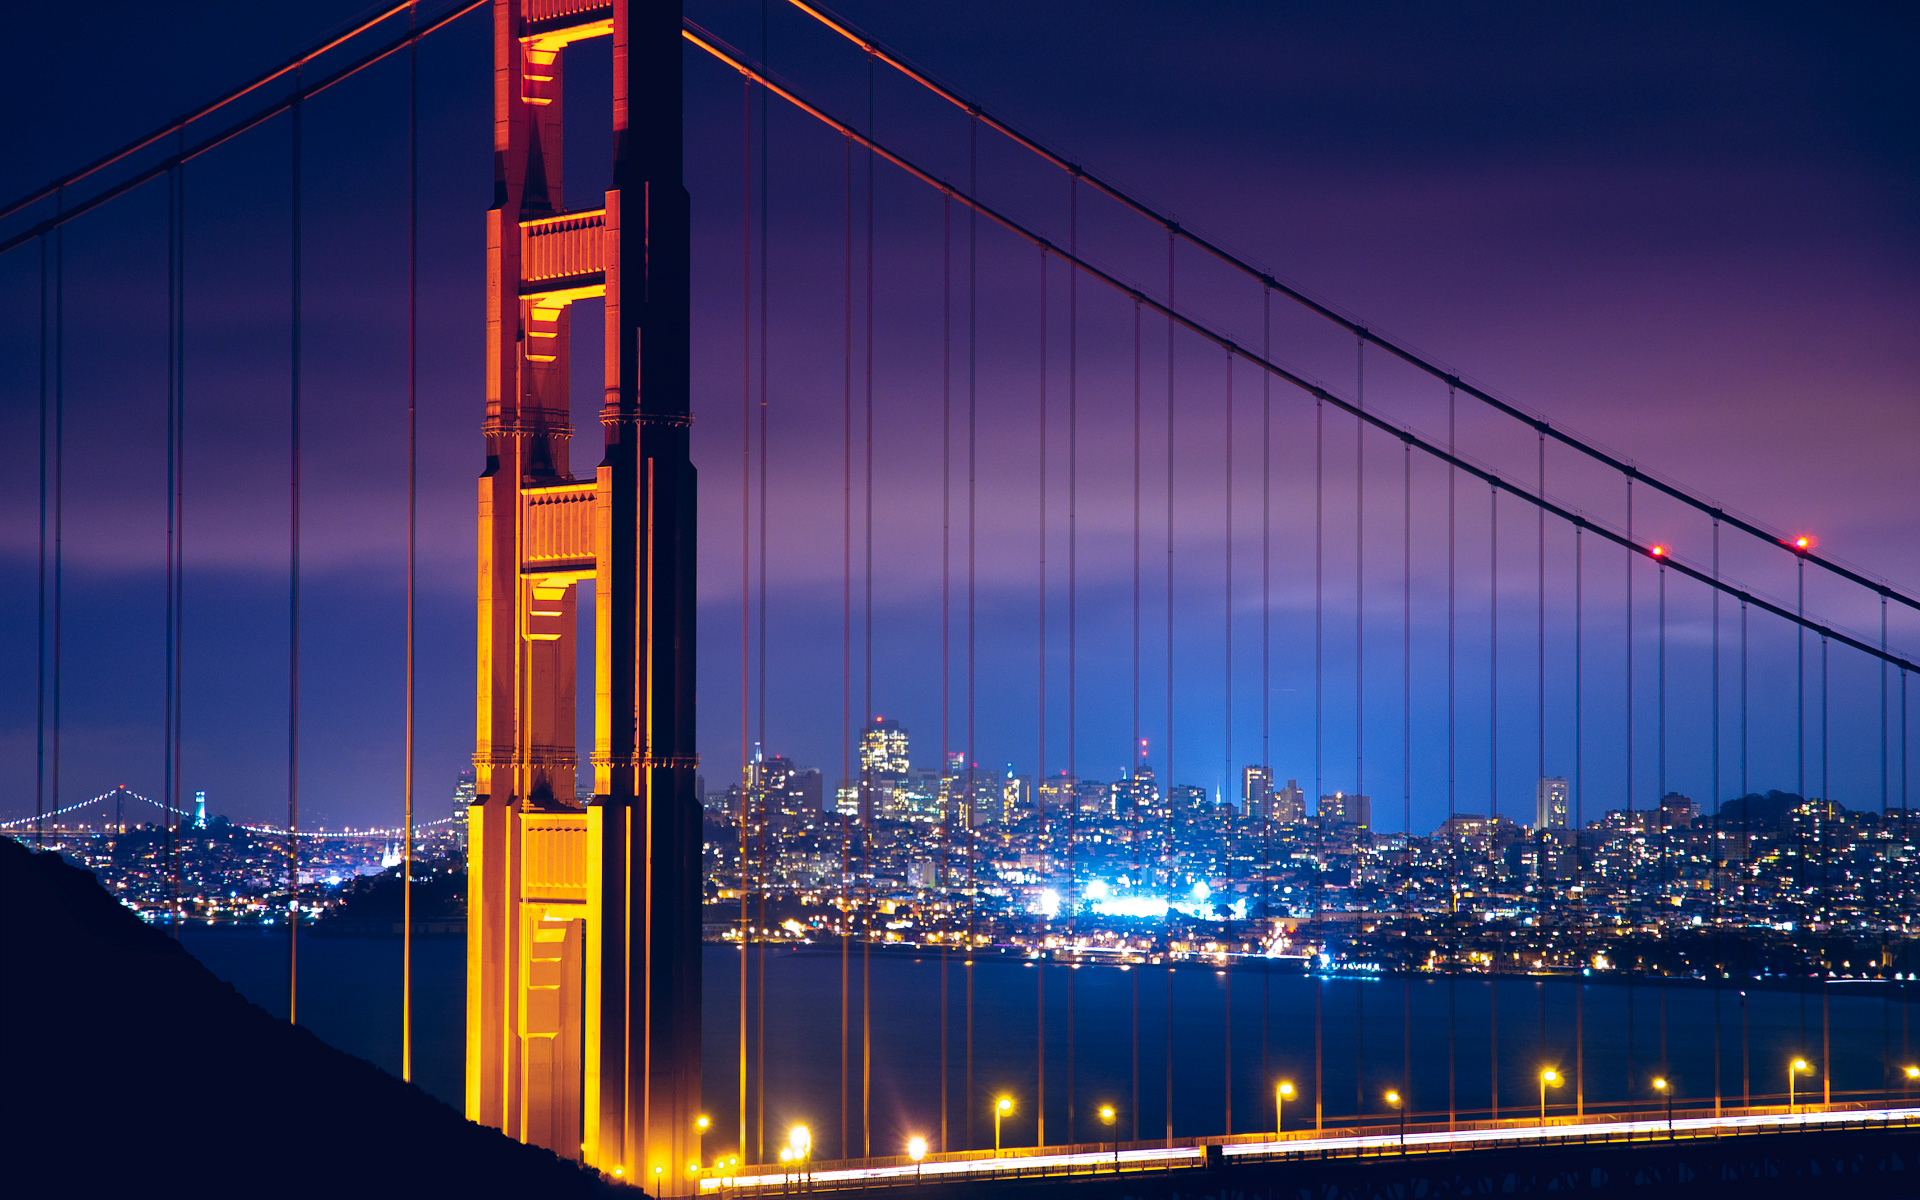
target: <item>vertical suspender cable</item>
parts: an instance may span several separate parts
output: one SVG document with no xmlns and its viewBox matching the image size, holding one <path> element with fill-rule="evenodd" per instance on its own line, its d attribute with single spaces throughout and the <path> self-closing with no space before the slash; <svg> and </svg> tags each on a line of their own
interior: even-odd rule
<svg viewBox="0 0 1920 1200">
<path fill-rule="evenodd" d="M 1314 761 L 1315 812 L 1314 923 L 1316 949 L 1324 955 L 1326 936 L 1322 915 L 1326 815 L 1324 781 L 1324 553 L 1325 531 L 1324 400 L 1315 397 L 1315 519 L 1314 648 L 1315 738 Z M 1314 1061 L 1315 1131 L 1323 1129 L 1324 1039 L 1324 1009 L 1325 977 L 1323 969 L 1314 976 Z"/>
<path fill-rule="evenodd" d="M 1356 809 L 1352 816 L 1358 816 L 1359 797 L 1366 793 L 1363 773 L 1364 717 L 1364 444 L 1367 425 L 1356 419 L 1355 532 L 1355 767 L 1354 789 Z M 1364 1064 L 1365 1042 L 1364 1007 L 1365 985 L 1357 977 L 1353 986 L 1355 1005 L 1355 1122 L 1359 1121 L 1364 1111 Z M 1365 407 L 1364 380 L 1365 340 L 1356 339 L 1356 405 L 1362 412 Z M 1361 836 L 1370 837 L 1370 828 L 1362 827 Z"/>
<path fill-rule="evenodd" d="M 835 801 L 841 816 L 840 1115 L 840 1158 L 850 1158 L 850 942 L 853 899 L 850 895 L 851 864 L 849 818 L 864 813 L 865 793 L 861 781 L 856 782 L 851 765 L 852 529 L 852 365 L 853 141 L 849 136 L 844 143 L 844 223 L 843 400 L 843 561 L 842 764 L 840 789 L 854 788 L 852 815 L 848 813 L 844 794 Z M 744 1149 L 745 1101 L 742 1090 L 740 1120 Z M 742 991 L 742 1035 L 744 1047 L 744 983 Z M 743 1082 L 745 1057 L 740 1058 Z"/>
<path fill-rule="evenodd" d="M 952 827 L 959 800 L 954 793 L 955 778 L 949 753 L 951 688 L 950 618 L 951 600 L 951 238 L 951 197 L 942 196 L 942 372 L 941 395 L 942 434 L 941 443 L 941 635 L 940 639 L 941 725 L 942 850 L 937 881 L 944 902 L 951 897 Z M 939 1058 L 940 1126 L 939 1148 L 943 1153 L 952 1149 L 949 1137 L 949 987 L 951 927 L 949 922 L 941 941 L 940 976 Z"/>
<path fill-rule="evenodd" d="M 1635 647 L 1634 640 L 1634 551 L 1629 547 L 1625 562 L 1625 681 L 1625 763 L 1627 883 L 1624 906 L 1629 939 L 1637 924 L 1634 912 L 1634 893 L 1637 880 L 1638 842 L 1634 829 L 1634 767 L 1635 763 L 1634 686 Z M 1635 1097 L 1636 1065 L 1635 979 L 1638 959 L 1620 964 L 1626 969 L 1625 991 L 1626 1013 L 1625 1097 L 1630 1108 Z M 1626 535 L 1631 548 L 1633 536 L 1633 479 L 1626 481 Z M 1626 958 L 1629 942 L 1622 946 L 1622 958 Z"/>
<path fill-rule="evenodd" d="M 1714 930 L 1713 1062 L 1714 1112 L 1717 1119 L 1722 1114 L 1723 1102 L 1721 1019 L 1722 985 L 1726 976 L 1720 906 L 1725 864 L 1723 835 L 1720 826 L 1721 798 L 1721 747 L 1720 691 L 1720 591 L 1716 585 L 1711 591 L 1711 649 L 1710 726 L 1712 731 L 1711 770 L 1714 812 L 1712 830 L 1713 844 L 1710 883 L 1711 918 Z M 1720 523 L 1717 517 L 1711 522 L 1713 583 L 1719 584 L 1719 543 Z"/>
<path fill-rule="evenodd" d="M 863 725 L 873 720 L 873 532 L 874 456 L 873 400 L 874 336 L 875 157 L 872 139 L 875 134 L 874 57 L 870 50 L 867 56 L 867 150 L 865 234 L 865 410 L 864 414 L 865 450 L 864 500 L 865 507 L 864 560 L 864 642 L 863 657 L 864 685 Z M 871 999 L 871 953 L 873 912 L 871 856 L 872 846 L 872 783 L 870 770 L 863 761 L 864 792 L 867 798 L 862 821 L 862 870 L 867 882 L 866 928 L 862 946 L 862 1109 L 863 1157 L 871 1157 L 872 1004 Z"/>
<path fill-rule="evenodd" d="M 53 391 L 54 426 L 53 431 L 52 509 L 53 550 L 52 563 L 51 674 L 51 725 L 48 810 L 57 813 L 61 808 L 61 723 L 63 703 L 64 527 L 64 223 L 54 232 Z M 56 203 L 64 209 L 64 193 L 60 192 Z M 36 824 L 36 836 L 40 837 L 40 826 Z"/>
<path fill-rule="evenodd" d="M 167 171 L 167 307 L 166 504 L 163 707 L 163 862 L 167 885 L 167 923 L 172 936 L 178 937 L 178 876 L 175 837 L 177 801 L 175 760 L 175 695 L 173 683 L 176 673 L 178 647 L 176 633 L 177 514 L 176 510 L 178 449 L 176 438 L 179 398 L 177 392 L 176 333 L 179 316 L 177 308 L 178 198 L 179 166 Z"/>
<path fill-rule="evenodd" d="M 1271 692 L 1271 374 L 1262 370 L 1261 543 L 1261 762 L 1265 775 L 1265 792 L 1261 814 L 1262 857 L 1260 937 L 1264 945 L 1272 940 L 1274 928 L 1272 910 L 1272 830 L 1274 818 Z M 1262 1087 L 1272 1078 L 1269 1057 L 1269 1031 L 1271 992 L 1271 957 L 1263 952 L 1260 957 L 1262 978 L 1261 1075 Z M 1271 362 L 1271 289 L 1263 287 L 1262 357 Z"/>
<path fill-rule="evenodd" d="M 758 93 L 760 104 L 760 141 L 758 333 L 757 544 L 757 625 L 755 645 L 756 696 L 755 705 L 757 758 L 756 791 L 759 808 L 758 919 L 756 1023 L 756 1152 L 764 1162 L 766 1103 L 766 1036 L 768 860 L 771 812 L 765 763 L 767 739 L 767 617 L 768 419 L 769 349 L 768 345 L 770 145 L 769 94 L 764 87 Z M 762 64 L 770 63 L 770 25 L 768 0 L 761 0 Z"/>
<path fill-rule="evenodd" d="M 1574 693 L 1574 772 L 1572 800 L 1576 883 L 1580 886 L 1581 900 L 1576 920 L 1583 973 L 1588 960 L 1586 935 L 1589 928 L 1585 864 L 1584 783 L 1584 522 L 1575 525 Z M 1575 1116 L 1584 1116 L 1584 1002 L 1587 984 L 1575 981 Z"/>
<path fill-rule="evenodd" d="M 1490 634 L 1489 647 L 1490 683 L 1489 765 L 1490 773 L 1489 810 L 1490 821 L 1498 818 L 1498 604 L 1498 489 L 1490 490 L 1489 627 Z M 1488 985 L 1490 1029 L 1490 1114 L 1492 1119 L 1499 1120 L 1499 1058 L 1498 965 L 1490 956 Z"/>
<path fill-rule="evenodd" d="M 1051 853 L 1046 802 L 1047 665 L 1047 484 L 1048 447 L 1047 378 L 1048 336 L 1047 329 L 1048 257 L 1044 249 L 1040 256 L 1039 296 L 1038 491 L 1038 588 L 1037 757 L 1035 794 L 1042 881 L 1049 877 Z M 1043 1147 L 1046 1104 L 1045 970 L 1047 960 L 1042 949 L 1036 963 L 1036 1144 Z M 1043 911 L 1037 923 L 1040 947 L 1045 947 L 1048 919 Z"/>
<path fill-rule="evenodd" d="M 1223 689 L 1223 771 L 1221 789 L 1231 785 L 1232 708 L 1233 550 L 1233 355 L 1225 355 L 1224 485 L 1225 553 Z M 1232 964 L 1231 960 L 1224 975 L 1223 1028 L 1223 1088 L 1224 1112 L 1223 1133 L 1232 1135 Z M 1231 845 L 1231 821 L 1229 817 L 1226 844 Z"/>
<path fill-rule="evenodd" d="M 1656 904 L 1665 904 L 1670 881 L 1668 877 L 1671 828 L 1665 808 L 1666 781 L 1666 570 L 1663 557 L 1657 576 L 1657 787 L 1662 802 L 1659 817 L 1661 827 L 1657 845 L 1660 858 L 1658 874 L 1659 889 L 1655 896 Z M 1667 1070 L 1667 988 L 1663 982 L 1658 988 L 1658 1032 L 1656 1064 L 1663 1073 Z"/>
<path fill-rule="evenodd" d="M 1545 671 L 1546 619 L 1545 508 L 1536 508 L 1537 522 L 1536 565 L 1537 569 L 1536 648 L 1537 790 L 1546 776 L 1546 682 Z M 1551 915 L 1555 909 L 1558 855 L 1536 833 L 1537 849 L 1535 870 L 1545 915 Z M 1535 1062 L 1547 1062 L 1547 1011 L 1545 986 L 1536 982 L 1539 1029 Z M 1537 434 L 1537 494 L 1543 502 L 1546 498 L 1546 443 L 1544 431 Z M 1550 818 L 1537 823 L 1548 827 Z"/>
<path fill-rule="evenodd" d="M 1167 326 L 1166 363 L 1167 384 L 1166 489 L 1167 559 L 1166 578 L 1166 747 L 1167 845 L 1170 850 L 1173 836 L 1174 748 L 1174 674 L 1175 436 L 1175 345 L 1176 325 L 1170 316 Z M 1166 1143 L 1172 1146 L 1174 1125 L 1173 962 L 1170 937 L 1166 946 L 1164 1068 Z M 1173 311 L 1176 292 L 1176 239 L 1168 233 L 1168 307 Z"/>
<path fill-rule="evenodd" d="M 414 753 L 416 686 L 417 453 L 418 135 L 418 55 L 416 42 L 409 47 L 408 78 L 408 150 L 407 505 L 403 783 L 404 796 L 402 974 L 402 1076 L 407 1082 L 412 1080 L 412 940 L 414 835 Z"/>
<path fill-rule="evenodd" d="M 968 206 L 968 259 L 967 508 L 967 763 L 969 804 L 976 804 L 975 689 L 976 645 L 975 637 L 976 495 L 976 430 L 977 208 Z M 968 860 L 968 952 L 966 962 L 965 1022 L 966 1026 L 965 1076 L 966 1149 L 974 1149 L 973 1119 L 976 1108 L 973 1068 L 974 956 L 977 937 L 974 921 L 977 901 L 974 823 L 970 820 L 967 832 Z M 969 193 L 977 196 L 977 119 L 969 118 Z"/>
<path fill-rule="evenodd" d="M 1141 613 L 1141 472 L 1142 450 L 1141 427 L 1141 307 L 1137 300 L 1134 305 L 1133 354 L 1133 437 L 1132 615 L 1130 736 L 1127 775 L 1129 849 L 1133 862 L 1133 877 L 1138 879 L 1141 862 L 1139 843 L 1140 829 L 1139 767 L 1143 758 L 1140 747 Z M 1129 971 L 1131 978 L 1131 1071 L 1130 1116 L 1131 1140 L 1139 1140 L 1139 992 L 1137 971 Z"/>
<path fill-rule="evenodd" d="M 1412 934 L 1413 842 L 1411 823 L 1411 571 L 1412 550 L 1411 443 L 1403 445 L 1403 710 L 1402 731 L 1403 753 L 1403 854 L 1401 887 L 1402 945 L 1406 946 Z M 1411 1001 L 1412 959 L 1403 952 L 1401 967 L 1403 983 L 1403 1054 L 1401 1080 L 1403 1090 L 1411 1096 Z"/>
<path fill-rule="evenodd" d="M 1829 851 L 1827 833 L 1835 812 L 1830 796 L 1829 772 L 1828 665 L 1829 639 L 1823 634 L 1820 640 L 1820 685 L 1821 795 L 1816 828 L 1820 858 L 1820 890 L 1818 894 L 1818 916 L 1827 920 Z M 1822 1078 L 1823 1105 L 1831 1105 L 1833 1064 L 1831 1043 L 1830 988 L 1827 981 L 1830 975 L 1830 962 L 1824 944 L 1819 949 L 1820 959 L 1817 964 L 1821 986 Z"/>
<path fill-rule="evenodd" d="M 48 614 L 47 594 L 49 465 L 49 389 L 50 281 L 48 241 L 43 234 L 39 240 L 39 341 L 38 364 L 39 400 L 38 444 L 38 527 L 36 602 L 36 778 L 34 841 L 36 848 L 43 846 L 46 803 L 48 673 L 47 668 Z M 120 831 L 116 828 L 116 849 Z"/>
<path fill-rule="evenodd" d="M 1076 861 L 1077 819 L 1080 802 L 1077 751 L 1077 292 L 1078 270 L 1069 269 L 1068 490 L 1068 578 L 1067 773 L 1070 779 L 1067 858 L 1068 876 L 1066 899 L 1070 943 L 1077 932 L 1077 865 Z M 1067 974 L 1067 1126 L 1069 1143 L 1077 1142 L 1075 1093 L 1076 973 L 1071 965 Z M 1077 261 L 1077 176 L 1069 176 L 1070 246 Z M 1072 951 L 1077 961 L 1077 944 Z"/>
<path fill-rule="evenodd" d="M 746 1118 L 751 1092 L 749 1022 L 752 935 L 752 889 L 748 883 L 750 846 L 753 835 L 752 801 L 757 782 L 750 743 L 751 589 L 751 542 L 752 270 L 752 111 L 753 77 L 743 76 L 741 164 L 741 401 L 739 705 L 739 741 L 740 771 L 737 842 L 740 899 L 738 959 L 737 1062 L 741 1154 L 748 1154 L 750 1128 Z M 759 1160 L 757 1150 L 748 1161 Z"/>
<path fill-rule="evenodd" d="M 175 566 L 173 577 L 173 616 L 172 639 L 175 649 L 171 684 L 173 721 L 171 730 L 172 790 L 176 797 L 182 796 L 182 731 L 183 725 L 185 520 L 184 503 L 186 410 L 184 358 L 185 317 L 185 175 L 183 166 L 176 171 L 177 202 L 174 212 L 174 238 L 176 265 L 174 272 L 174 328 L 172 393 L 176 397 L 174 430 L 173 495 Z M 172 863 L 172 888 L 175 898 L 175 930 L 180 928 L 181 857 L 177 850 Z M 184 146 L 184 130 L 179 138 Z"/>
<path fill-rule="evenodd" d="M 1806 745 L 1805 712 L 1806 708 L 1805 624 L 1796 623 L 1796 735 L 1797 775 L 1796 792 L 1805 812 L 1806 796 Z M 1804 920 L 1806 879 L 1804 834 L 1805 820 L 1797 816 L 1794 822 L 1795 838 L 1795 904 L 1801 908 Z M 1804 1055 L 1807 1036 L 1807 995 L 1806 970 L 1800 970 L 1798 1051 Z M 1805 618 L 1805 558 L 1802 554 L 1796 560 L 1796 617 Z M 1824 1071 L 1828 1065 L 1823 1061 L 1820 1068 Z"/>
<path fill-rule="evenodd" d="M 180 398 L 175 389 L 180 374 L 175 369 L 175 324 L 179 323 L 174 257 L 179 253 L 179 166 L 167 171 L 167 554 L 165 620 L 161 640 L 165 646 L 165 671 L 161 676 L 161 767 L 161 865 L 167 874 L 167 929 L 179 940 L 180 891 L 173 833 L 175 826 L 175 797 L 173 763 L 173 674 L 179 646 L 175 641 L 173 574 L 179 567 L 175 542 L 175 468 L 179 462 L 179 445 L 175 444 L 175 427 L 179 421 Z"/>
<path fill-rule="evenodd" d="M 1750 887 L 1754 878 L 1751 862 L 1751 802 L 1745 799 L 1749 793 L 1748 604 L 1743 600 L 1740 606 L 1740 768 L 1742 801 L 1741 832 L 1741 870 L 1743 882 L 1743 901 L 1751 898 Z M 1742 1035 L 1742 1108 L 1751 1105 L 1750 1046 L 1745 989 L 1741 993 Z"/>
<path fill-rule="evenodd" d="M 1457 562 L 1456 507 L 1457 470 L 1449 466 L 1447 477 L 1447 521 L 1448 537 L 1447 582 L 1447 801 L 1448 805 L 1447 850 L 1450 873 L 1458 859 L 1456 812 L 1456 636 Z M 1448 889 L 1449 968 L 1448 973 L 1448 1128 L 1454 1129 L 1457 1119 L 1456 1088 L 1456 1013 L 1459 940 L 1458 936 L 1457 885 L 1449 878 Z M 1448 430 L 1448 452 L 1451 457 L 1456 453 L 1457 419 L 1456 390 L 1450 384 L 1447 396 Z"/>
<path fill-rule="evenodd" d="M 299 737 L 301 452 L 300 368 L 301 362 L 302 107 L 297 95 L 291 107 L 291 334 L 289 548 L 290 556 L 288 693 L 289 697 L 288 754 L 288 822 L 287 845 L 290 898 L 288 931 L 289 967 L 289 1023 L 297 1022 L 299 889 L 298 868 L 298 761 Z"/>
<path fill-rule="evenodd" d="M 1880 669 L 1879 701 L 1881 822 L 1884 829 L 1887 825 L 1889 780 L 1888 767 L 1888 674 L 1886 661 L 1882 659 Z M 1890 1094 L 1892 1077 L 1891 1040 L 1891 990 L 1882 988 L 1882 1041 L 1883 1091 Z M 1883 980 L 1889 966 L 1888 925 L 1882 906 L 1885 893 L 1884 882 L 1876 878 L 1871 906 L 1874 921 L 1881 929 L 1880 968 Z M 1883 593 L 1880 606 L 1881 626 L 1881 651 L 1887 651 L 1888 599 Z"/>
</svg>

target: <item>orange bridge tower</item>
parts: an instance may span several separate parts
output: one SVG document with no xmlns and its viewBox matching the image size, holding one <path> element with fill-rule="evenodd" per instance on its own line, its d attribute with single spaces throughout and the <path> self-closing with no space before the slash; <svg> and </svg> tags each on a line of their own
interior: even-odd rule
<svg viewBox="0 0 1920 1200">
<path fill-rule="evenodd" d="M 689 459 L 689 214 L 682 174 L 682 58 L 680 0 L 493 0 L 496 196 L 489 212 L 485 464 L 478 491 L 477 796 L 470 809 L 466 1107 L 468 1117 L 665 1194 L 691 1192 L 700 1081 L 700 816 L 694 791 L 694 472 Z M 603 205 L 570 209 L 562 199 L 563 62 L 571 44 L 611 38 L 614 168 Z M 576 477 L 570 464 L 569 347 L 572 303 L 604 297 L 604 454 L 588 476 Z M 580 651 L 575 589 L 584 580 L 594 585 L 592 800 L 577 800 L 576 663 Z"/>
</svg>

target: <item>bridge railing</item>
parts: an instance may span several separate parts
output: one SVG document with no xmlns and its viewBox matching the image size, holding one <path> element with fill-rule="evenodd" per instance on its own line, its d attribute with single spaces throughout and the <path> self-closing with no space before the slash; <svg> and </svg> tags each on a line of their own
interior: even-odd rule
<svg viewBox="0 0 1920 1200">
<path fill-rule="evenodd" d="M 1788 1109 L 1784 1104 L 1724 1110 L 1675 1109 L 1670 1118 L 1665 1112 L 1557 1118 L 1546 1121 L 1410 1122 L 1404 1129 L 1375 1125 L 1316 1131 L 1202 1137 L 1166 1142 L 1102 1142 L 928 1155 L 917 1161 L 905 1156 L 786 1165 L 772 1171 L 699 1173 L 700 1190 L 768 1192 L 855 1190 L 921 1182 L 1014 1180 L 1219 1167 L 1227 1162 L 1274 1163 L 1446 1155 L 1479 1151 L 1614 1145 L 1755 1136 L 1797 1132 L 1837 1132 L 1920 1128 L 1920 1108 L 1889 1108 L 1866 1100 Z"/>
</svg>

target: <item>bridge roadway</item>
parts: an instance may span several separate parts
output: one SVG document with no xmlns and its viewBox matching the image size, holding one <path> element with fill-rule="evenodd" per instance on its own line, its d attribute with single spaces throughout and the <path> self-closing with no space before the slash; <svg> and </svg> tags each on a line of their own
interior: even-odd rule
<svg viewBox="0 0 1920 1200">
<path fill-rule="evenodd" d="M 1477 1123 L 1452 1129 L 1423 1123 L 1351 1130 L 1203 1138 L 1165 1144 L 1115 1143 L 926 1155 L 919 1163 L 904 1156 L 816 1163 L 804 1170 L 755 1168 L 700 1173 L 702 1193 L 889 1190 L 942 1184 L 977 1185 L 1127 1185 L 1096 1190 L 1127 1196 L 1429 1196 L 1485 1194 L 1483 1186 L 1446 1186 L 1431 1168 L 1453 1155 L 1478 1164 L 1466 1172 L 1501 1192 L 1619 1190 L 1623 1152 L 1636 1151 L 1627 1190 L 1672 1185 L 1700 1195 L 1702 1165 L 1727 1184 L 1743 1183 L 1743 1194 L 1769 1193 L 1763 1185 L 1805 1176 L 1896 1174 L 1890 1188 L 1849 1185 L 1849 1200 L 1875 1195 L 1920 1197 L 1920 1106 L 1838 1105 L 1739 1109 L 1717 1116 L 1686 1110 L 1650 1118 L 1595 1117 Z M 1347 1177 L 1398 1163 L 1391 1187 L 1330 1184 L 1345 1164 Z M 1674 1152 L 1724 1147 L 1710 1165 L 1696 1153 L 1691 1168 Z M 1297 1187 L 1272 1187 L 1292 1166 Z M 1539 1184 L 1516 1186 L 1516 1167 Z"/>
</svg>

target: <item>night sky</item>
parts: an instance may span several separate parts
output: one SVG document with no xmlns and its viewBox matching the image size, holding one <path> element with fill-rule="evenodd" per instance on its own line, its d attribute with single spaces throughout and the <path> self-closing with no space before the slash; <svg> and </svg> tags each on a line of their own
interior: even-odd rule
<svg viewBox="0 0 1920 1200">
<path fill-rule="evenodd" d="M 990 110 L 1342 312 L 1627 459 L 1912 594 L 1920 590 L 1920 144 L 1912 10 L 1886 5 L 846 4 L 845 16 Z M 970 277 L 966 211 L 882 163 L 874 169 L 872 710 L 904 721 L 926 766 L 942 749 L 942 411 L 949 473 L 947 749 L 966 749 L 966 432 L 969 360 L 977 409 L 975 760 L 1115 779 L 1137 728 L 1166 779 L 1168 467 L 1173 475 L 1174 778 L 1212 788 L 1264 750 L 1280 778 L 1373 794 L 1376 828 L 1429 828 L 1448 808 L 1446 473 L 1330 410 L 1320 430 L 1325 491 L 1316 491 L 1314 403 L 1186 333 L 1174 339 L 1172 457 L 1166 323 L 1141 322 L 1141 662 L 1134 701 L 1134 316 L 1131 304 L 981 221 Z M 768 126 L 737 75 L 688 48 L 687 169 L 695 209 L 695 459 L 702 472 L 700 748 L 710 788 L 733 781 L 741 758 L 742 339 L 750 405 L 768 404 L 766 710 L 747 709 L 744 738 L 840 775 L 844 498 L 853 497 L 851 718 L 865 712 L 866 157 L 777 100 Z M 302 820 L 388 824 L 399 816 L 405 381 L 406 61 L 399 57 L 305 106 Z M 187 168 L 185 791 L 248 821 L 285 815 L 290 122 L 282 116 Z M 1585 815 L 1678 789 L 1721 798 L 1741 790 L 1737 605 L 1721 604 L 1721 734 L 1711 726 L 1711 608 L 1705 588 L 1668 577 L 1662 758 L 1658 570 L 1634 567 L 1632 775 L 1627 772 L 1625 555 L 1588 539 L 1583 551 L 1583 732 L 1573 726 L 1574 535 L 1519 503 L 1498 504 L 1498 726 L 1490 725 L 1490 504 L 1484 484 L 1456 487 L 1454 806 L 1530 819 L 1535 775 L 1582 773 Z M 65 514 L 61 800 L 162 786 L 166 190 L 156 183 L 72 224 L 65 238 Z M 488 19 L 475 13 L 420 51 L 421 808 L 437 817 L 471 746 L 473 483 L 480 465 L 483 214 L 491 193 Z M 18 14 L 13 123 L 0 194 L 17 196 L 305 47 L 355 15 L 350 5 L 43 6 Z M 0 395 L 15 451 L 0 535 L 0 816 L 34 810 L 40 256 L 30 245 L 0 258 Z M 1809 641 L 1808 754 L 1796 756 L 1794 637 L 1779 620 L 1751 619 L 1747 787 L 1823 790 L 1855 808 L 1881 803 L 1880 670 L 1855 652 L 1829 652 L 1829 751 L 1820 752 L 1819 644 Z M 788 7 L 689 2 L 688 16 L 771 67 L 839 116 L 867 122 L 867 64 Z M 881 69 L 873 93 L 876 134 L 957 185 L 968 181 L 966 118 Z M 1070 235 L 1068 179 L 981 130 L 980 194 L 1063 245 Z M 605 46 L 569 55 L 568 204 L 595 208 L 607 174 Z M 1167 286 L 1166 236 L 1080 189 L 1077 235 L 1085 256 L 1160 297 Z M 1263 339 L 1261 290 L 1182 248 L 1174 265 L 1179 304 L 1256 349 Z M 1275 299 L 1272 356 L 1347 397 L 1358 390 L 1354 341 Z M 1444 442 L 1445 386 L 1368 351 L 1366 406 Z M 1461 452 L 1528 484 L 1538 467 L 1533 433 L 1459 400 Z M 1625 488 L 1565 449 L 1548 453 L 1548 493 L 1598 522 L 1624 529 Z M 1704 568 L 1713 560 L 1709 522 L 1637 489 L 1634 534 Z M 1722 532 L 1723 573 L 1791 603 L 1792 557 Z M 1878 602 L 1810 571 L 1809 612 L 1877 641 Z M 576 317 L 576 471 L 590 468 L 599 347 Z M 1322 728 L 1314 728 L 1315 500 L 1323 517 Z M 1046 468 L 1046 733 L 1038 709 L 1041 467 Z M 743 331 L 742 156 L 753 159 L 752 297 Z M 1900 675 L 1892 675 L 1889 799 L 1900 803 Z M 1890 644 L 1920 656 L 1920 618 L 1894 607 Z M 1356 745 L 1355 584 L 1363 590 L 1362 711 Z M 1273 528 L 1263 623 L 1262 481 Z M 1356 581 L 1356 456 L 1367 486 Z M 854 454 L 847 493 L 843 405 L 850 395 Z M 757 325 L 764 249 L 768 338 Z"/>
</svg>

